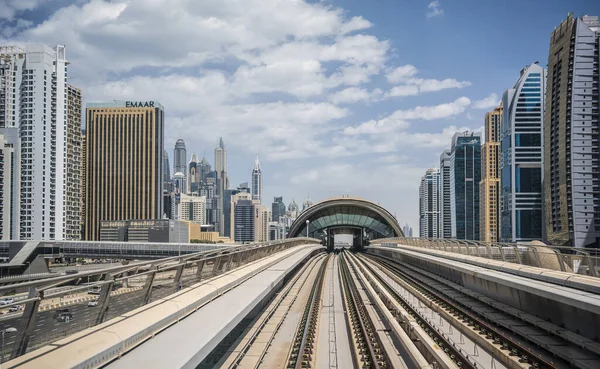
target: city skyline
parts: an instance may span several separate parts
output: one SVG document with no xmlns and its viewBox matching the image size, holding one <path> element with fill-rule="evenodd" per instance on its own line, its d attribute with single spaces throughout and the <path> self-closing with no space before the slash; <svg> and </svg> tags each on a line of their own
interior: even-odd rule
<svg viewBox="0 0 600 369">
<path fill-rule="evenodd" d="M 235 40 L 215 36 L 202 27 L 202 3 L 195 9 L 185 9 L 201 24 L 196 30 L 178 29 L 161 13 L 155 22 L 139 16 L 140 3 L 78 2 L 70 7 L 67 0 L 52 4 L 41 4 L 25 10 L 15 8 L 2 24 L 1 43 L 38 42 L 50 45 L 66 45 L 70 82 L 82 89 L 84 102 L 121 100 L 159 100 L 165 105 L 165 146 L 173 165 L 172 148 L 180 134 L 188 139 L 187 145 L 209 153 L 218 137 L 224 137 L 231 158 L 228 170 L 232 183 L 248 182 L 248 164 L 242 158 L 258 152 L 264 174 L 264 199 L 282 196 L 289 201 L 309 192 L 316 201 L 344 193 L 359 196 L 385 204 L 401 223 L 418 224 L 418 182 L 424 171 L 439 160 L 439 154 L 454 133 L 468 129 L 480 132 L 484 113 L 497 104 L 503 91 L 512 86 L 515 71 L 537 60 L 546 65 L 550 32 L 572 11 L 578 16 L 594 10 L 593 1 L 570 4 L 545 4 L 543 17 L 528 16 L 539 11 L 534 5 L 513 1 L 502 4 L 478 4 L 462 5 L 440 0 L 440 11 L 432 14 L 427 2 L 396 5 L 374 9 L 350 2 L 331 2 L 330 7 L 303 2 L 279 5 L 281 21 L 273 33 L 268 33 L 244 16 L 244 9 L 236 9 L 235 16 L 250 32 L 249 46 L 257 48 L 258 55 L 238 54 L 220 45 L 238 45 Z M 210 42 L 199 44 L 187 40 L 178 51 L 159 38 L 155 50 L 127 50 L 131 44 L 155 37 L 148 27 L 163 22 L 169 36 L 204 34 Z M 106 33 L 111 26 L 128 27 L 130 19 L 139 19 L 142 26 L 132 32 L 124 42 L 113 42 L 117 36 Z M 296 13 L 321 20 L 312 33 L 297 27 Z M 103 11 L 108 16 L 97 20 L 92 30 L 81 23 L 68 23 L 65 19 L 86 19 Z M 249 1 L 245 6 L 253 6 L 261 17 L 271 16 L 274 9 L 265 9 Z M 528 42 L 500 35 L 509 30 L 514 36 L 527 29 Z M 105 43 L 91 47 L 92 38 L 83 34 L 83 29 L 103 38 Z M 331 56 L 327 51 L 334 44 L 347 54 Z M 420 38 L 404 36 L 406 28 L 424 33 Z M 468 31 L 485 25 L 488 31 L 485 36 Z M 220 15 L 226 27 L 233 22 L 230 14 Z M 214 60 L 226 56 L 236 62 L 220 64 Z M 287 68 L 298 70 L 297 76 L 282 75 Z M 506 25 L 509 17 L 515 21 L 510 31 Z M 398 21 L 390 22 L 388 14 L 397 14 Z M 444 53 L 445 63 L 439 64 L 438 53 Z M 451 53 L 460 44 L 465 53 Z M 444 34 L 461 34 L 455 41 Z M 484 21 L 486 14 L 495 14 L 494 19 Z M 215 50 L 225 50 L 226 55 L 214 55 Z M 61 32 L 54 32 L 58 24 L 65 27 Z M 298 62 L 289 56 L 304 55 Z M 268 81 L 256 79 L 261 75 L 269 77 Z M 185 6 L 174 2 L 173 7 Z"/>
</svg>

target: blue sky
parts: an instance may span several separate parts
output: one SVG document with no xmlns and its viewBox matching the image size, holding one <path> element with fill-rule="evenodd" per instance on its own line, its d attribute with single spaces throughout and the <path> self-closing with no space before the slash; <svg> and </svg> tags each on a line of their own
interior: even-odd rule
<svg viewBox="0 0 600 369">
<path fill-rule="evenodd" d="M 484 114 L 498 102 L 503 91 L 514 84 L 522 67 L 538 60 L 545 67 L 550 33 L 569 13 L 600 15 L 598 1 L 515 0 L 376 0 L 288 1 L 258 0 L 54 0 L 4 0 L 0 2 L 0 40 L 1 44 L 27 43 L 66 44 L 72 84 L 82 87 L 85 101 L 124 100 L 158 100 L 165 106 L 167 115 L 165 136 L 171 159 L 174 142 L 180 134 L 185 138 L 189 152 L 206 153 L 210 162 L 220 135 L 228 146 L 228 163 L 232 185 L 249 181 L 255 153 L 259 154 L 264 174 L 265 203 L 270 204 L 273 196 L 283 196 L 286 204 L 293 198 L 300 203 L 309 195 L 315 202 L 330 196 L 349 194 L 377 201 L 417 230 L 419 180 L 428 167 L 439 165 L 439 155 L 455 132 L 482 128 Z"/>
</svg>

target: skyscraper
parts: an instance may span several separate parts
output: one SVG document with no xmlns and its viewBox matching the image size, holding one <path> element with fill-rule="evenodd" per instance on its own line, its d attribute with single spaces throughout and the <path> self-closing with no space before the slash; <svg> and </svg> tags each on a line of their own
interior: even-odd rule
<svg viewBox="0 0 600 369">
<path fill-rule="evenodd" d="M 82 147 L 81 143 L 82 121 L 82 97 L 81 90 L 71 85 L 67 84 L 67 115 L 66 138 L 65 177 L 64 202 L 64 212 L 65 216 L 64 227 L 64 239 L 69 240 L 81 240 L 81 222 L 82 216 L 81 197 L 82 193 L 81 184 L 81 178 L 83 177 L 82 166 Z"/>
<path fill-rule="evenodd" d="M 13 203 L 13 191 L 11 178 L 13 178 L 13 168 L 14 148 L 5 139 L 3 134 L 0 134 L 0 240 L 11 240 L 12 226 L 13 221 L 11 211 Z"/>
<path fill-rule="evenodd" d="M 86 183 L 86 205 L 85 238 L 89 240 L 99 240 L 100 222 L 108 220 L 129 220 L 160 219 L 163 215 L 163 174 L 164 110 L 161 104 L 153 101 L 141 102 L 126 102 L 116 101 L 111 103 L 88 103 L 86 111 L 86 156 L 87 160 Z"/>
<path fill-rule="evenodd" d="M 259 203 L 258 204 L 258 200 L 253 200 L 254 206 L 254 242 L 265 242 L 269 241 L 269 222 L 271 215 L 271 213 L 268 207 Z"/>
<path fill-rule="evenodd" d="M 450 186 L 450 201 L 452 217 L 451 221 L 452 227 L 452 238 L 458 239 L 479 240 L 479 233 L 480 229 L 479 222 L 479 184 L 481 176 L 481 144 L 480 133 L 467 132 L 461 133 L 456 133 L 453 137 L 451 151 Z"/>
<path fill-rule="evenodd" d="M 80 220 L 80 234 L 83 238 L 83 232 L 85 221 L 86 212 L 85 208 L 86 188 L 86 168 L 87 164 L 86 153 L 86 135 L 85 130 L 80 131 L 81 141 L 81 160 L 80 191 L 81 195 L 80 200 L 80 211 L 81 215 Z"/>
<path fill-rule="evenodd" d="M 481 173 L 482 178 L 479 185 L 480 197 L 480 234 L 481 240 L 488 242 L 498 242 L 500 239 L 500 207 L 499 203 L 500 199 L 500 185 L 499 166 L 500 144 L 499 140 L 500 134 L 500 125 L 502 117 L 503 108 L 502 103 L 492 111 L 485 114 L 484 126 L 485 136 L 485 142 L 482 146 Z"/>
<path fill-rule="evenodd" d="M 67 216 L 72 190 L 78 186 L 81 179 L 67 175 L 67 166 L 68 155 L 76 155 L 69 133 L 73 131 L 68 125 L 78 123 L 68 119 L 67 110 L 67 60 L 64 46 L 49 47 L 44 45 L 28 45 L 24 47 L 10 46 L 0 47 L 0 128 L 18 127 L 21 140 L 20 149 L 20 182 L 15 188 L 20 188 L 20 194 L 12 200 L 19 201 L 18 212 L 20 229 L 18 237 L 23 240 L 34 239 L 64 239 L 73 236 L 73 222 L 76 212 Z"/>
<path fill-rule="evenodd" d="M 429 168 L 421 179 L 419 190 L 419 203 L 420 227 L 419 231 L 420 237 L 429 238 L 436 238 L 438 234 L 440 216 L 439 212 L 440 174 L 438 168 Z"/>
<path fill-rule="evenodd" d="M 600 247 L 600 161 L 598 156 L 600 120 L 598 115 L 599 93 L 598 89 L 600 30 L 600 24 L 597 17 L 585 16 L 578 18 L 569 15 L 551 34 L 547 73 L 546 106 L 544 116 L 543 144 L 544 150 L 545 240 L 554 245 L 569 245 L 577 247 Z"/>
<path fill-rule="evenodd" d="M 444 150 L 440 156 L 440 209 L 440 214 L 438 238 L 452 238 L 452 219 L 451 196 L 451 182 L 450 178 L 451 166 L 451 150 Z"/>
<path fill-rule="evenodd" d="M 219 232 L 220 235 L 224 235 L 224 220 L 223 205 L 224 191 L 228 188 L 227 167 L 227 152 L 222 138 L 220 138 L 219 145 L 215 150 L 214 154 L 215 158 L 215 164 L 217 197 L 218 209 L 214 209 L 217 211 L 217 216 L 215 220 L 215 230 Z"/>
<path fill-rule="evenodd" d="M 208 176 L 211 171 L 211 166 L 207 160 L 205 156 L 204 155 L 198 165 L 198 170 L 200 182 L 204 184 L 207 183 Z"/>
<path fill-rule="evenodd" d="M 247 192 L 241 192 L 232 196 L 231 205 L 231 222 L 230 220 L 231 228 L 230 233 L 235 242 L 253 242 L 255 235 L 254 223 L 255 219 L 255 213 L 254 204 L 251 198 L 251 194 Z"/>
<path fill-rule="evenodd" d="M 188 185 L 187 187 L 189 192 L 198 192 L 199 190 L 200 174 L 198 170 L 199 164 L 197 154 L 193 153 L 188 164 Z"/>
<path fill-rule="evenodd" d="M 171 178 L 170 169 L 169 158 L 167 150 L 163 150 L 163 192 L 171 192 Z"/>
<path fill-rule="evenodd" d="M 413 228 L 408 225 L 410 224 L 406 223 L 402 228 L 403 232 L 405 237 L 413 237 Z"/>
<path fill-rule="evenodd" d="M 279 217 L 285 215 L 286 209 L 286 207 L 283 201 L 283 197 L 274 197 L 274 200 L 272 204 L 272 220 L 273 222 L 277 222 L 279 221 Z"/>
<path fill-rule="evenodd" d="M 181 137 L 175 142 L 174 153 L 174 174 L 179 172 L 185 174 L 187 173 L 187 155 L 186 146 L 184 141 Z"/>
<path fill-rule="evenodd" d="M 252 200 L 258 201 L 258 203 L 262 203 L 263 184 L 262 179 L 262 173 L 258 157 L 258 154 L 255 159 L 254 166 L 252 172 Z"/>
<path fill-rule="evenodd" d="M 542 240 L 542 187 L 543 147 L 542 142 L 545 82 L 546 78 L 544 69 L 536 63 L 522 69 L 519 78 L 513 88 L 506 90 L 503 96 L 504 110 L 500 132 L 501 147 L 500 152 L 501 189 L 500 204 L 500 217 L 501 240 L 505 242 L 515 242 L 537 240 Z"/>
</svg>

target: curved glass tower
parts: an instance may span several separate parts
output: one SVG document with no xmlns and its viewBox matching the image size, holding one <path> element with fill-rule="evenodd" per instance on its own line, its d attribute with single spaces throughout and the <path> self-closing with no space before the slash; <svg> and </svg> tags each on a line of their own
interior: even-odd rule
<svg viewBox="0 0 600 369">
<path fill-rule="evenodd" d="M 500 151 L 501 192 L 500 205 L 501 240 L 505 242 L 513 242 L 537 240 L 542 240 L 542 184 L 543 162 L 542 154 L 543 150 L 543 125 L 545 81 L 545 70 L 535 62 L 521 70 L 521 75 L 513 88 L 505 91 L 503 98 L 504 111 L 500 131 L 501 146 Z"/>
</svg>

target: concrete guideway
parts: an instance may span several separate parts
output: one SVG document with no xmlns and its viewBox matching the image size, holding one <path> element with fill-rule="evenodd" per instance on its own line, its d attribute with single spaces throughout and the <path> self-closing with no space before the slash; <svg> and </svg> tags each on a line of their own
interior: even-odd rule
<svg viewBox="0 0 600 369">
<path fill-rule="evenodd" d="M 81 332 L 38 350 L 26 354 L 5 364 L 6 367 L 35 368 L 37 363 L 52 363 L 43 367 L 47 368 L 96 367 L 126 350 L 132 349 L 150 335 L 154 335 L 187 315 L 192 314 L 202 305 L 224 293 L 223 297 L 227 296 L 229 290 L 245 279 L 251 278 L 260 270 L 268 267 L 272 264 L 302 250 L 322 250 L 320 246 L 301 246 L 287 249 L 246 265 L 217 277 L 199 283 L 170 296 L 121 315 L 107 322 Z M 182 348 L 178 339 L 170 339 L 171 345 L 178 344 L 177 348 Z M 164 358 L 163 349 L 153 351 Z M 229 301 L 229 306 L 241 306 L 234 301 Z M 187 325 L 176 325 L 172 327 L 183 327 Z M 190 316 L 185 323 L 191 323 Z M 219 313 L 219 308 L 212 315 Z M 214 317 L 211 321 L 218 322 Z M 102 353 L 98 357 L 96 353 Z"/>
</svg>

